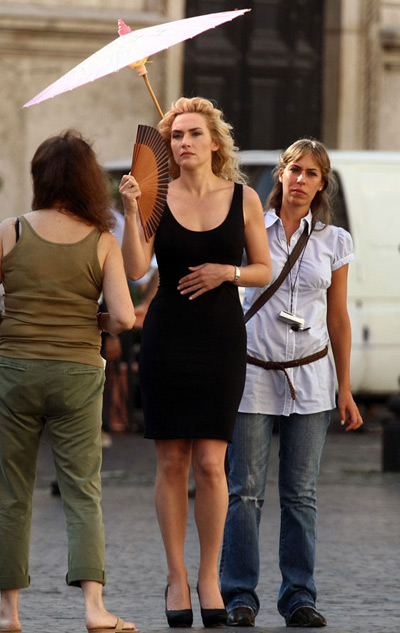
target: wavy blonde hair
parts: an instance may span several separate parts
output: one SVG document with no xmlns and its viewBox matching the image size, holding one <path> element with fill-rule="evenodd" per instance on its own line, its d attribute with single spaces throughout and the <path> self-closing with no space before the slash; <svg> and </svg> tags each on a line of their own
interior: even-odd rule
<svg viewBox="0 0 400 633">
<path fill-rule="evenodd" d="M 290 163 L 295 162 L 310 152 L 320 168 L 324 185 L 323 189 L 317 192 L 311 203 L 312 217 L 313 215 L 312 223 L 314 227 L 317 220 L 329 225 L 332 216 L 331 199 L 336 193 L 337 185 L 332 173 L 329 155 L 324 145 L 318 140 L 305 138 L 296 141 L 286 149 L 280 157 L 278 165 L 274 169 L 273 175 L 275 183 L 267 201 L 267 206 L 276 210 L 278 214 L 281 208 L 283 195 L 282 184 L 279 180 L 279 172 L 284 169 Z"/>
<path fill-rule="evenodd" d="M 240 168 L 238 150 L 234 143 L 232 132 L 232 126 L 226 122 L 222 111 L 215 107 L 211 101 L 201 97 L 190 98 L 182 97 L 174 103 L 159 123 L 157 127 L 167 146 L 170 160 L 170 175 L 174 178 L 180 177 L 180 169 L 173 157 L 171 149 L 171 131 L 174 120 L 179 115 L 187 113 L 200 113 L 204 118 L 213 140 L 219 144 L 219 149 L 212 152 L 212 170 L 215 175 L 239 183 L 246 184 L 247 178 Z"/>
</svg>

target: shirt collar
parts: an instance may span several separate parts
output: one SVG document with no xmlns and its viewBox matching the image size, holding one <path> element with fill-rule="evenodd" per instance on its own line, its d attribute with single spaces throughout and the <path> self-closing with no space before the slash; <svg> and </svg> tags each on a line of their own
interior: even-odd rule
<svg viewBox="0 0 400 633">
<path fill-rule="evenodd" d="M 265 215 L 265 225 L 268 230 L 271 226 L 278 221 L 281 222 L 279 217 L 276 213 L 275 209 L 269 209 Z M 303 228 L 305 222 L 308 226 L 308 234 L 312 233 L 311 232 L 312 226 L 312 212 L 310 207 L 307 215 L 301 220 L 300 227 Z"/>
</svg>

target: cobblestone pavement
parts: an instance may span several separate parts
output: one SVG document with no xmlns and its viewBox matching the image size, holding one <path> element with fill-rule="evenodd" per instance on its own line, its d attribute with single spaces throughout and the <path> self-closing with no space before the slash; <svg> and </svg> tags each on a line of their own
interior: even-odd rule
<svg viewBox="0 0 400 633">
<path fill-rule="evenodd" d="M 400 629 L 400 571 L 399 567 L 400 525 L 400 473 L 383 473 L 381 466 L 381 435 L 378 428 L 362 433 L 329 432 L 323 459 L 318 492 L 319 514 L 319 538 L 316 568 L 316 578 L 319 591 L 318 607 L 328 617 L 328 632 L 397 633 Z M 103 506 L 107 545 L 106 553 L 108 580 L 104 593 L 106 607 L 126 619 L 132 619 L 142 631 L 169 631 L 164 614 L 165 559 L 153 503 L 153 487 L 155 471 L 154 444 L 135 434 L 113 436 L 113 447 L 104 450 L 103 471 Z M 50 494 L 50 484 L 54 473 L 48 443 L 44 436 L 41 447 L 34 503 L 31 556 L 31 588 L 21 591 L 20 612 L 24 633 L 84 633 L 83 604 L 79 589 L 67 587 L 64 580 L 66 569 L 66 537 L 61 501 Z M 277 556 L 279 523 L 279 511 L 277 493 L 277 439 L 274 435 L 274 449 L 268 478 L 266 502 L 261 525 L 262 569 L 260 584 L 261 608 L 254 632 L 276 633 L 287 629 L 276 609 L 276 599 L 280 581 Z M 191 500 L 186 552 L 194 612 L 194 631 L 202 630 L 198 602 L 195 593 L 198 547 Z"/>
</svg>

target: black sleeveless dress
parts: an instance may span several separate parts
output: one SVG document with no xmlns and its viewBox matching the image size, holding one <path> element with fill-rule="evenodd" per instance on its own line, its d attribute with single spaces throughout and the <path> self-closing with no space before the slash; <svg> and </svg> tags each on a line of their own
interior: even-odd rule
<svg viewBox="0 0 400 633">
<path fill-rule="evenodd" d="M 215 229 L 199 232 L 186 229 L 177 222 L 167 206 L 156 234 L 155 249 L 160 275 L 159 289 L 150 306 L 143 327 L 139 366 L 145 425 L 145 437 L 156 439 L 205 438 L 231 441 L 236 414 L 244 387 L 246 366 L 246 332 L 237 286 L 227 282 L 193 300 L 189 300 L 188 295 L 181 295 L 177 289 L 179 279 L 190 273 L 187 267 L 208 263 L 240 265 L 244 246 L 243 186 L 235 184 L 230 210 L 225 220 Z"/>
</svg>

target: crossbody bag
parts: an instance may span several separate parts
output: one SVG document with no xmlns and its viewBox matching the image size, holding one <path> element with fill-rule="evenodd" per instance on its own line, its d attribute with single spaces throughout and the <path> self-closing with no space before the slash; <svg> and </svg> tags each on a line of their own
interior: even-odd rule
<svg viewBox="0 0 400 633">
<path fill-rule="evenodd" d="M 307 225 L 303 232 L 293 250 L 290 257 L 285 264 L 276 280 L 263 292 L 244 315 L 245 324 L 253 315 L 271 298 L 281 285 L 287 276 L 305 247 L 309 238 Z M 328 345 L 325 348 L 311 355 L 290 361 L 277 362 L 273 361 L 265 361 L 251 356 L 247 353 L 246 362 L 262 368 L 266 370 L 278 370 L 283 371 L 288 383 L 292 399 L 295 400 L 296 396 L 294 388 L 286 369 L 306 365 L 322 358 L 328 354 Z"/>
</svg>

